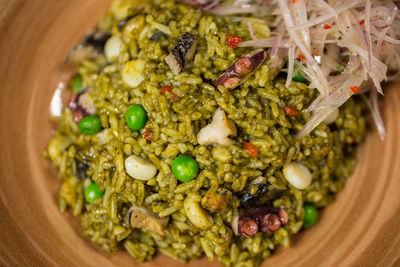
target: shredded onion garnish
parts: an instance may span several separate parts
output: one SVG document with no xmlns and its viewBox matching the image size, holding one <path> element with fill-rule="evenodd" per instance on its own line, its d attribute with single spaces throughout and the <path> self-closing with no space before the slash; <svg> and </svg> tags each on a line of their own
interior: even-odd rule
<svg viewBox="0 0 400 267">
<path fill-rule="evenodd" d="M 257 0 L 209 0 L 206 11 L 216 14 L 225 15 L 232 15 L 232 21 L 246 21 L 251 39 L 239 43 L 237 47 L 255 47 L 268 48 L 270 57 L 269 63 L 271 68 L 282 68 L 285 61 L 287 61 L 286 70 L 287 74 L 286 87 L 290 86 L 294 74 L 300 72 L 309 83 L 310 90 L 317 89 L 320 94 L 308 108 L 305 112 L 312 112 L 311 118 L 297 134 L 296 138 L 301 138 L 307 135 L 335 110 L 342 105 L 355 94 L 363 94 L 370 91 L 368 103 L 381 138 L 385 136 L 385 129 L 378 105 L 378 93 L 383 94 L 381 83 L 387 81 L 400 79 L 400 17 L 396 3 L 390 0 Z M 269 38 L 258 39 L 255 34 L 252 21 L 263 21 L 270 26 Z"/>
</svg>

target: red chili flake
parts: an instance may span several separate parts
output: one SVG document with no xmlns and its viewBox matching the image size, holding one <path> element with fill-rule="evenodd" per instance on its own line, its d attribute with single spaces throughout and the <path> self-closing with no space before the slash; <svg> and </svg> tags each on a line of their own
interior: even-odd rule
<svg viewBox="0 0 400 267">
<path fill-rule="evenodd" d="M 160 94 L 164 94 L 166 92 L 171 92 L 172 89 L 171 86 L 166 85 L 164 86 L 163 86 L 160 92 Z"/>
<path fill-rule="evenodd" d="M 292 3 L 296 3 L 298 1 L 296 0 L 292 0 Z"/>
<path fill-rule="evenodd" d="M 298 114 L 298 112 L 296 106 L 286 106 L 283 108 L 286 115 L 289 116 L 297 116 Z"/>
<path fill-rule="evenodd" d="M 171 101 L 173 101 L 178 98 L 179 98 L 179 96 L 173 93 L 171 93 Z"/>
<path fill-rule="evenodd" d="M 146 128 L 144 133 L 143 136 L 146 140 L 151 141 L 153 141 L 153 139 L 151 135 L 152 135 L 152 130 L 148 128 Z"/>
<path fill-rule="evenodd" d="M 242 41 L 243 40 L 239 37 L 233 35 L 229 35 L 228 34 L 226 43 L 229 47 L 233 48 L 237 47 Z"/>
<path fill-rule="evenodd" d="M 298 59 L 301 60 L 305 60 L 305 59 L 304 55 L 300 53 L 298 56 Z"/>
<path fill-rule="evenodd" d="M 350 91 L 354 94 L 355 94 L 360 91 L 360 88 L 357 86 L 352 86 L 351 88 L 350 86 Z"/>
<path fill-rule="evenodd" d="M 360 25 L 364 25 L 365 24 L 365 20 L 363 18 L 359 23 Z"/>
<path fill-rule="evenodd" d="M 323 27 L 325 29 L 329 29 L 332 27 L 328 24 L 324 24 Z"/>
<path fill-rule="evenodd" d="M 250 155 L 252 157 L 256 158 L 258 155 L 258 148 L 254 145 L 250 143 L 246 142 L 243 143 L 244 147 Z"/>
</svg>

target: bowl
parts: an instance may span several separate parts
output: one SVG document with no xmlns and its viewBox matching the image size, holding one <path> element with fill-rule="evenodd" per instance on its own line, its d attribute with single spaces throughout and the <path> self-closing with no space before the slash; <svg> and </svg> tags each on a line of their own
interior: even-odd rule
<svg viewBox="0 0 400 267">
<path fill-rule="evenodd" d="M 59 0 L 55 1 L 41 0 L 30 1 L 22 0 L 4 1 L 0 2 L 0 77 L 1 84 L 0 107 L 0 138 L 1 142 L 0 165 L 0 261 L 2 265 L 23 266 L 127 266 L 136 263 L 125 251 L 112 254 L 103 252 L 86 238 L 81 237 L 79 219 L 73 217 L 71 213 L 60 213 L 57 206 L 58 198 L 57 193 L 61 185 L 56 169 L 41 155 L 53 132 L 49 116 L 49 102 L 61 76 L 60 68 L 70 48 L 81 41 L 87 30 L 93 28 L 108 8 L 111 0 Z M 264 262 L 264 266 L 400 266 L 400 90 L 400 84 L 388 84 L 385 91 L 387 95 L 381 104 L 387 129 L 387 138 L 381 142 L 373 125 L 358 152 L 358 166 L 342 192 L 338 194 L 334 203 L 323 210 L 319 223 L 311 229 L 304 231 L 295 237 L 290 249 L 280 249 L 269 259 Z M 142 265 L 144 266 L 182 266 L 184 265 L 159 254 L 154 261 Z M 217 261 L 210 263 L 204 258 L 191 261 L 188 266 L 218 265 Z"/>
</svg>

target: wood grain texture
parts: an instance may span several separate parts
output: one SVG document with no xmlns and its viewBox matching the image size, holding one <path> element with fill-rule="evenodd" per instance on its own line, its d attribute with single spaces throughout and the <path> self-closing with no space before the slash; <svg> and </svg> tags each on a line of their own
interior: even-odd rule
<svg viewBox="0 0 400 267">
<path fill-rule="evenodd" d="M 133 259 L 126 253 L 105 254 L 88 240 L 81 237 L 80 222 L 69 214 L 59 214 L 57 207 L 57 192 L 60 186 L 56 171 L 41 155 L 51 135 L 51 128 L 48 109 L 51 96 L 60 74 L 59 67 L 70 47 L 79 42 L 87 30 L 95 25 L 108 7 L 110 0 L 0 0 L 0 141 L 0 266 L 123 266 L 134 265 Z M 379 141 L 376 131 L 372 129 L 358 153 L 359 164 L 355 173 L 348 181 L 344 190 L 339 194 L 335 203 L 324 210 L 319 223 L 313 228 L 304 232 L 296 237 L 291 248 L 279 251 L 264 263 L 265 266 L 400 266 L 400 150 L 399 146 L 400 128 L 400 92 L 396 85 L 386 87 L 387 96 L 384 100 L 384 115 L 389 134 L 384 142 Z M 183 266 L 173 260 L 160 256 L 156 260 L 142 266 Z M 218 265 L 203 259 L 190 262 L 190 266 Z"/>
</svg>

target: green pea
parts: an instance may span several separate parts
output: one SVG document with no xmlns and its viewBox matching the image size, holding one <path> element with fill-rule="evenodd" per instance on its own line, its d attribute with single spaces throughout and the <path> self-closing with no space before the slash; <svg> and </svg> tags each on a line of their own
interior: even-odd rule
<svg viewBox="0 0 400 267">
<path fill-rule="evenodd" d="M 304 210 L 304 226 L 305 228 L 309 228 L 311 227 L 317 222 L 318 218 L 318 212 L 315 206 L 314 206 L 310 204 L 306 204 L 303 206 Z"/>
<path fill-rule="evenodd" d="M 83 84 L 83 80 L 81 75 L 79 74 L 77 74 L 72 80 L 71 82 L 72 92 L 76 94 L 82 92 L 84 89 Z"/>
<path fill-rule="evenodd" d="M 133 104 L 126 112 L 125 117 L 127 125 L 130 129 L 137 131 L 141 129 L 145 126 L 148 119 L 147 114 L 147 113 L 144 108 L 140 105 L 136 104 Z"/>
<path fill-rule="evenodd" d="M 297 72 L 293 75 L 292 79 L 297 82 L 307 83 L 308 82 L 307 79 L 306 79 L 298 72 Z"/>
<path fill-rule="evenodd" d="M 85 190 L 84 194 L 85 196 L 86 201 L 91 204 L 98 198 L 101 198 L 104 194 L 104 192 L 100 191 L 99 186 L 95 183 L 91 183 Z"/>
<path fill-rule="evenodd" d="M 101 124 L 100 119 L 98 115 L 92 115 L 85 117 L 80 120 L 78 126 L 81 132 L 86 135 L 93 135 L 99 132 L 101 128 Z"/>
<path fill-rule="evenodd" d="M 182 155 L 174 159 L 172 163 L 172 171 L 176 178 L 181 181 L 184 182 L 188 182 L 195 178 L 197 176 L 198 172 L 199 169 L 198 164 L 193 158 L 186 156 Z"/>
</svg>

